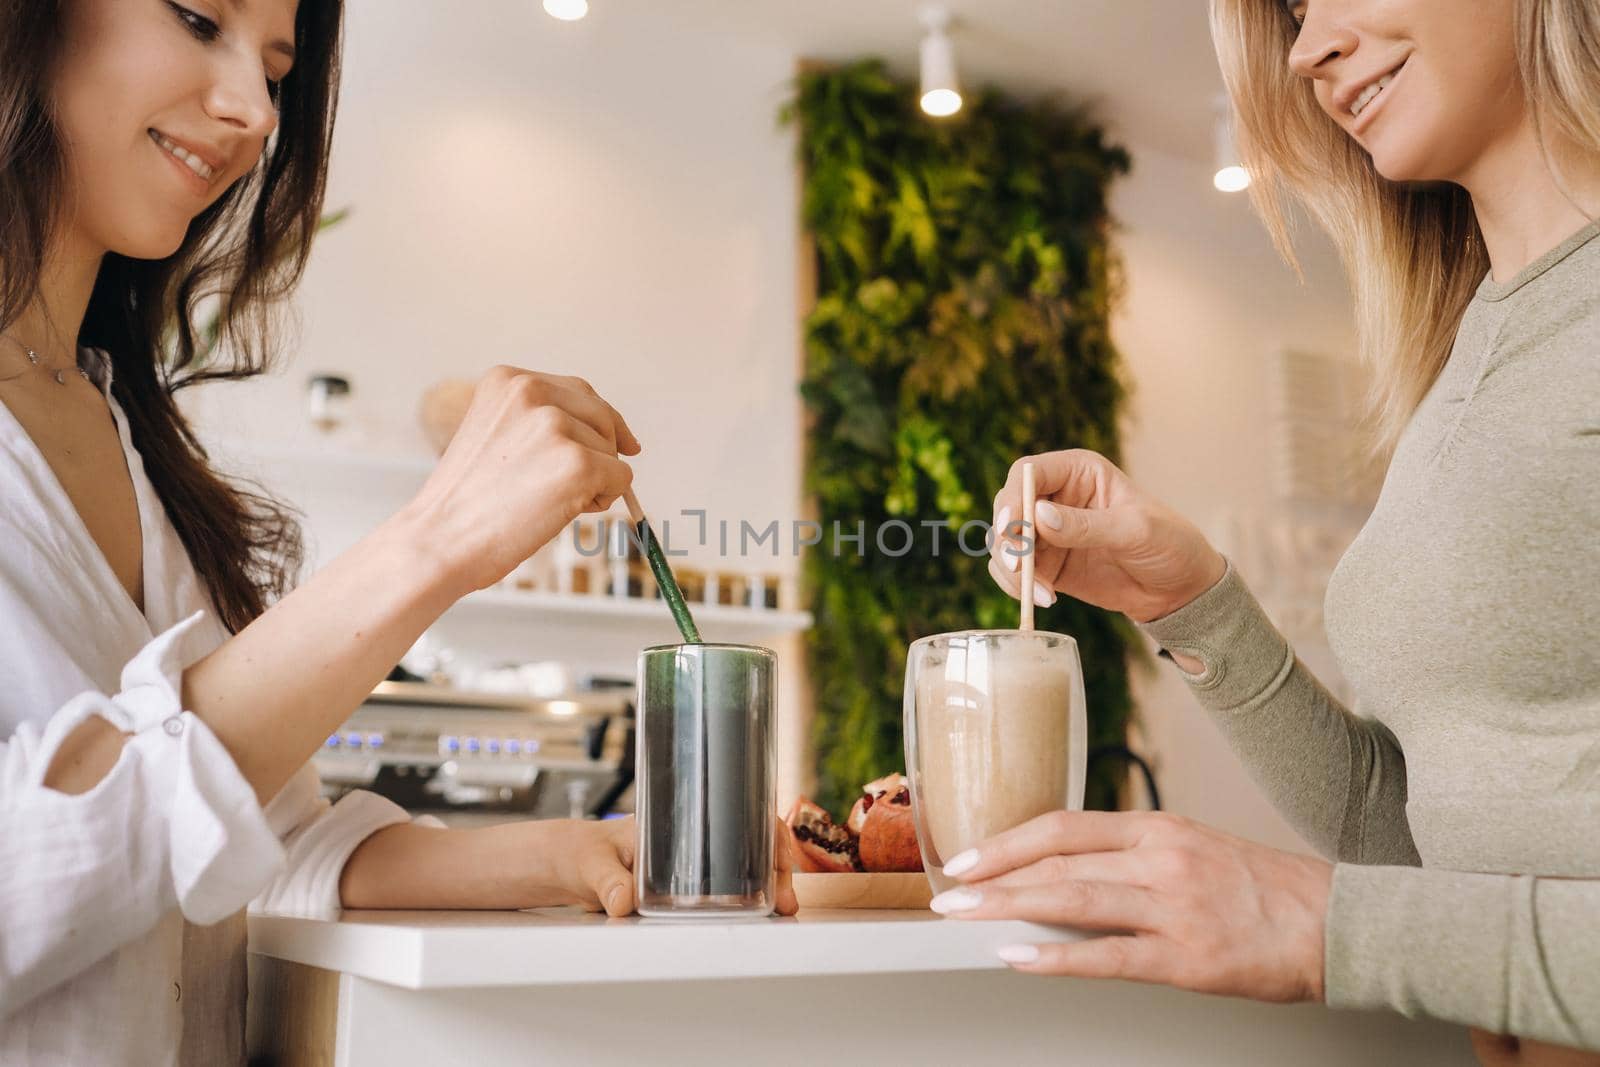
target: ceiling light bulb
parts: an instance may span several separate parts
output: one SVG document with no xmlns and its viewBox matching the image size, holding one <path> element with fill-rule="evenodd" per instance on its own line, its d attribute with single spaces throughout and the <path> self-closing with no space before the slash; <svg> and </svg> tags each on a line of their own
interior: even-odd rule
<svg viewBox="0 0 1600 1067">
<path fill-rule="evenodd" d="M 1214 187 L 1221 192 L 1234 193 L 1247 189 L 1251 183 L 1251 176 L 1242 163 L 1235 136 L 1233 111 L 1226 96 L 1222 95 L 1217 98 L 1214 134 L 1215 162 Z"/>
<path fill-rule="evenodd" d="M 921 106 L 927 114 L 938 117 L 950 116 L 959 111 L 963 103 L 958 80 L 952 42 L 946 31 L 950 23 L 949 14 L 942 8 L 934 7 L 923 10 L 921 17 L 927 33 L 921 44 L 920 55 L 921 77 Z"/>
<path fill-rule="evenodd" d="M 1243 191 L 1248 188 L 1251 182 L 1250 175 L 1244 167 L 1235 164 L 1219 169 L 1214 176 L 1214 187 L 1220 191 L 1228 193 L 1233 193 Z"/>
<path fill-rule="evenodd" d="M 947 117 L 956 113 L 961 109 L 963 102 L 961 95 L 953 89 L 939 88 L 924 92 L 919 103 L 926 114 L 937 117 Z"/>
<path fill-rule="evenodd" d="M 563 21 L 575 21 L 581 19 L 588 13 L 589 7 L 587 0 L 543 0 L 543 8 L 550 16 Z"/>
</svg>

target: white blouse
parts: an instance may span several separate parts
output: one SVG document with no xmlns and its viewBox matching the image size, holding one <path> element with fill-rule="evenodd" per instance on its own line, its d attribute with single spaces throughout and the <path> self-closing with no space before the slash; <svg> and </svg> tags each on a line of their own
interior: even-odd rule
<svg viewBox="0 0 1600 1067">
<path fill-rule="evenodd" d="M 80 360 L 110 404 L 135 490 L 143 538 L 144 612 L 128 596 L 39 450 L 0 402 L 0 942 L 0 1065 L 32 1067 L 243 1063 L 245 909 L 318 916 L 337 914 L 339 873 L 354 848 L 377 829 L 408 820 L 403 809 L 371 793 L 352 793 L 330 807 L 309 764 L 264 809 L 206 723 L 181 707 L 181 673 L 228 637 L 133 448 L 125 415 L 110 394 L 110 360 L 86 350 Z M 132 735 L 111 772 L 89 792 L 74 797 L 42 786 L 59 743 L 92 714 Z"/>
</svg>

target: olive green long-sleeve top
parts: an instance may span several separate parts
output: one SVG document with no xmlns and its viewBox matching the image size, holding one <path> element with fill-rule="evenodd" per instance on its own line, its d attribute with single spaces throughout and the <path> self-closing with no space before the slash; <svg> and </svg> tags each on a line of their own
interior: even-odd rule
<svg viewBox="0 0 1600 1067">
<path fill-rule="evenodd" d="M 1486 278 L 1464 316 L 1451 356 L 1399 442 L 1374 512 L 1331 576 L 1324 609 L 1330 645 L 1356 694 L 1355 712 L 1342 706 L 1302 665 L 1231 566 L 1216 587 L 1145 629 L 1163 648 L 1196 657 L 1206 669 L 1185 679 L 1273 801 L 1307 840 L 1337 862 L 1326 924 L 1326 996 L 1332 1006 L 1391 1009 L 1562 1044 L 1600 1048 L 1600 224 L 1577 233 L 1504 284 Z"/>
</svg>

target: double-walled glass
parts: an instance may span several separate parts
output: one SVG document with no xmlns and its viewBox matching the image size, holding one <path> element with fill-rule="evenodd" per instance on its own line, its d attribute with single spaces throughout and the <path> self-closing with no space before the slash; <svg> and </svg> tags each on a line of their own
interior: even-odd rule
<svg viewBox="0 0 1600 1067">
<path fill-rule="evenodd" d="M 636 780 L 638 845 L 636 860 L 637 903 L 640 915 L 658 917 L 768 915 L 775 907 L 774 847 L 776 742 L 775 738 L 776 656 L 766 648 L 724 644 L 683 644 L 648 648 L 641 653 L 638 668 L 638 740 Z"/>
<path fill-rule="evenodd" d="M 1076 643 L 1070 636 L 1042 631 L 967 631 L 924 638 L 913 643 L 908 652 L 904 699 L 904 732 L 908 773 L 923 863 L 935 892 L 956 884 L 941 872 L 945 861 L 991 837 L 1053 810 L 1081 810 L 1084 795 L 1087 731 L 1082 671 Z"/>
</svg>

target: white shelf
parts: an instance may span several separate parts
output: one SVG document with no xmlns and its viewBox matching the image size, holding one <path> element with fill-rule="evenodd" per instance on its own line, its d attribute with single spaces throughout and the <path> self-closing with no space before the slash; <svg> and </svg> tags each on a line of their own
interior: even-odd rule
<svg viewBox="0 0 1600 1067">
<path fill-rule="evenodd" d="M 530 619 L 556 620 L 601 618 L 624 621 L 671 622 L 670 612 L 664 600 L 614 597 L 607 595 L 574 595 L 542 591 L 493 588 L 469 594 L 449 610 L 458 617 L 491 614 L 523 615 Z M 689 609 L 697 623 L 764 632 L 795 632 L 808 630 L 814 623 L 810 612 L 689 603 Z"/>
</svg>

